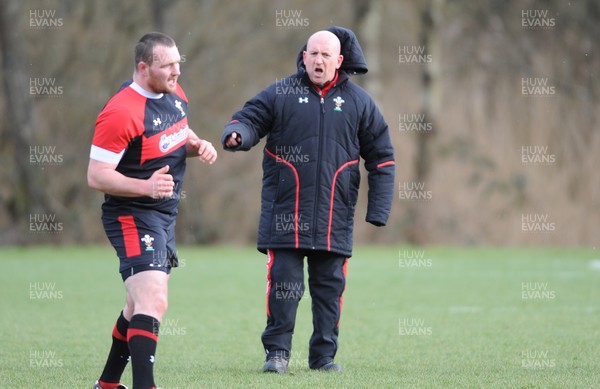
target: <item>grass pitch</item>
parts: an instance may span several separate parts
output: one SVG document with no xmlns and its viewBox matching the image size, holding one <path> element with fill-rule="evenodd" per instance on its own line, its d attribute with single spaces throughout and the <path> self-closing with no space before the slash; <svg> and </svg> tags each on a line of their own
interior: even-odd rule
<svg viewBox="0 0 600 389">
<path fill-rule="evenodd" d="M 189 247 L 178 250 L 182 267 L 173 271 L 170 283 L 170 306 L 161 326 L 155 370 L 156 382 L 163 388 L 262 388 L 269 387 L 304 388 L 585 388 L 600 387 L 600 252 L 590 249 L 426 248 L 404 247 L 358 247 L 350 262 L 340 334 L 340 348 L 336 359 L 346 370 L 340 374 L 324 374 L 307 369 L 308 341 L 312 330 L 309 291 L 300 303 L 289 375 L 261 374 L 264 355 L 259 338 L 265 324 L 265 257 L 252 248 Z M 124 289 L 117 270 L 118 262 L 111 247 L 0 248 L 2 298 L 0 302 L 0 388 L 90 388 L 101 372 L 110 344 L 111 330 L 124 301 Z M 132 385 L 129 366 L 121 382 Z"/>
</svg>

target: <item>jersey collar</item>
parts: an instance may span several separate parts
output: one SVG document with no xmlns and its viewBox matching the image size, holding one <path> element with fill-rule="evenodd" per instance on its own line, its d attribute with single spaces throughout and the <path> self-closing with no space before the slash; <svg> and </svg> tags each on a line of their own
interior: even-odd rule
<svg viewBox="0 0 600 389">
<path fill-rule="evenodd" d="M 151 99 L 158 99 L 162 98 L 164 94 L 162 93 L 154 93 L 146 90 L 134 81 L 130 84 L 130 87 L 136 91 L 136 92 L 145 97 Z"/>
</svg>

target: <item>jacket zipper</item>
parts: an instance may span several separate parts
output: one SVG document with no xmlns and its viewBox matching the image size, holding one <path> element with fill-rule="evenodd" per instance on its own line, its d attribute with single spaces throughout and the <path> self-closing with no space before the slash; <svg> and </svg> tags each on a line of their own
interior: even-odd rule
<svg viewBox="0 0 600 389">
<path fill-rule="evenodd" d="M 316 249 L 316 244 L 315 246 L 317 232 L 318 214 L 317 216 L 318 206 L 318 201 L 320 189 L 321 171 L 321 160 L 323 143 L 324 121 L 325 110 L 324 109 L 324 98 L 321 90 L 318 90 L 318 94 L 320 97 L 320 101 L 321 111 L 319 125 L 318 143 L 317 166 L 317 173 L 315 185 L 315 195 L 314 199 L 313 220 L 312 249 Z"/>
</svg>

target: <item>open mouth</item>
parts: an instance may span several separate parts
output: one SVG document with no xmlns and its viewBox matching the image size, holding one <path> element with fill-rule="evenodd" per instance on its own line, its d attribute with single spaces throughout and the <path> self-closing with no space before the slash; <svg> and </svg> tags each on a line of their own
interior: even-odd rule
<svg viewBox="0 0 600 389">
<path fill-rule="evenodd" d="M 319 76 L 323 75 L 324 71 L 324 69 L 320 67 L 316 67 L 314 70 L 315 75 Z"/>
</svg>

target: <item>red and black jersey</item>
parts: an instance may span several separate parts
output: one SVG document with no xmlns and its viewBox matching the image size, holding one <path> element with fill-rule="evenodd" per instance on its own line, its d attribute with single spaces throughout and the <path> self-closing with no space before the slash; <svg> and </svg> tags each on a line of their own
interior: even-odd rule
<svg viewBox="0 0 600 389">
<path fill-rule="evenodd" d="M 108 102 L 98 117 L 90 153 L 90 158 L 98 161 L 117 165 L 116 170 L 126 176 L 143 179 L 147 179 L 157 170 L 169 164 L 169 173 L 173 176 L 175 187 L 173 197 L 157 200 L 150 197 L 124 197 L 105 195 L 104 207 L 130 206 L 153 209 L 168 213 L 176 213 L 181 192 L 182 182 L 186 165 L 186 145 L 188 137 L 187 98 L 182 88 L 178 84 L 175 93 L 165 94 L 157 94 L 146 91 L 130 79 L 122 85 L 119 90 Z"/>
</svg>

